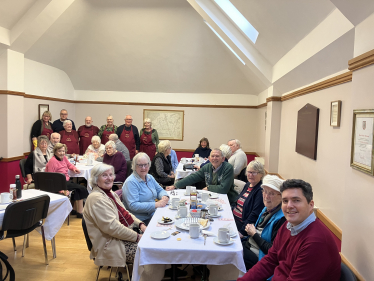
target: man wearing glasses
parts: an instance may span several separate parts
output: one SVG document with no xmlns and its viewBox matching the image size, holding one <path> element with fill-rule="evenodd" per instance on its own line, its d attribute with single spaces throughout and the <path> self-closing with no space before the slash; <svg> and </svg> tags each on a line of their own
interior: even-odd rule
<svg viewBox="0 0 374 281">
<path fill-rule="evenodd" d="M 63 130 L 64 130 L 63 123 L 66 120 L 70 120 L 72 123 L 72 130 L 76 130 L 74 122 L 70 119 L 68 119 L 68 113 L 66 109 L 62 109 L 60 112 L 60 119 L 55 120 L 52 125 L 53 132 L 59 132 Z"/>
<path fill-rule="evenodd" d="M 131 115 L 127 115 L 125 118 L 125 124 L 119 126 L 117 130 L 117 134 L 120 140 L 128 149 L 130 154 L 130 158 L 133 159 L 135 155 L 139 152 L 140 143 L 140 139 L 138 129 L 136 126 L 132 125 L 133 119 Z"/>
</svg>

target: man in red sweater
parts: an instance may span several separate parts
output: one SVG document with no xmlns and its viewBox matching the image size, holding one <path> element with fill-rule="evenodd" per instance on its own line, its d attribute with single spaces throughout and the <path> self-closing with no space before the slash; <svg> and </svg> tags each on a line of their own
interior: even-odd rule
<svg viewBox="0 0 374 281">
<path fill-rule="evenodd" d="M 239 281 L 257 281 L 266 280 L 273 275 L 272 281 L 288 280 L 296 281 L 305 280 L 334 281 L 340 281 L 341 261 L 337 247 L 329 230 L 320 220 L 315 217 L 313 210 L 314 205 L 312 188 L 310 184 L 300 180 L 292 179 L 284 182 L 280 189 L 282 196 L 282 210 L 287 220 L 279 230 L 272 246 L 267 255 L 263 258 L 241 278 L 237 279 Z"/>
</svg>

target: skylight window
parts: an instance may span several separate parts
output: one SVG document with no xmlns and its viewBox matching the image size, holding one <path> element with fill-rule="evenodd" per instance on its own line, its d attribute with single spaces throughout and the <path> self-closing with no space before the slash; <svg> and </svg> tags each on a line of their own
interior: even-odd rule
<svg viewBox="0 0 374 281">
<path fill-rule="evenodd" d="M 230 50 L 243 64 L 244 66 L 245 64 L 245 63 L 238 55 L 225 41 L 212 27 L 208 22 L 204 21 L 208 26 L 218 37 Z"/>
<path fill-rule="evenodd" d="M 247 20 L 236 8 L 229 0 L 214 0 L 219 6 L 235 24 L 239 27 L 252 42 L 255 43 L 259 34 L 259 33 Z"/>
</svg>

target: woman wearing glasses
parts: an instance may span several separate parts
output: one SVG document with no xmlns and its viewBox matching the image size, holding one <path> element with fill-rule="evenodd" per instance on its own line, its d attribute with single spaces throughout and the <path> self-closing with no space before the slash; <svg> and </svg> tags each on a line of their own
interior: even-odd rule
<svg viewBox="0 0 374 281">
<path fill-rule="evenodd" d="M 132 163 L 132 168 L 133 172 L 127 179 L 122 188 L 123 193 L 122 194 L 123 202 L 126 208 L 147 225 L 151 219 L 154 213 L 156 208 L 163 207 L 168 203 L 169 198 L 166 191 L 158 184 L 152 175 L 148 174 L 151 164 L 150 157 L 145 153 L 141 152 L 134 156 Z M 158 198 L 158 202 L 154 201 Z"/>
<path fill-rule="evenodd" d="M 264 207 L 261 190 L 262 179 L 265 175 L 265 171 L 263 165 L 259 162 L 254 160 L 249 163 L 247 167 L 247 175 L 248 183 L 245 185 L 236 202 L 233 206 L 233 213 L 235 221 L 239 234 L 241 238 L 247 235 L 245 228 L 247 224 L 254 224 L 257 220 L 259 215 Z"/>
</svg>

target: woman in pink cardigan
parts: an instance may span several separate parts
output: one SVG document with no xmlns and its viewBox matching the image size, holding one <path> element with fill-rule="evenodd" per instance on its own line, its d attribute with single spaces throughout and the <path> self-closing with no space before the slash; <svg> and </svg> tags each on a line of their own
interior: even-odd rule
<svg viewBox="0 0 374 281">
<path fill-rule="evenodd" d="M 67 151 L 67 148 L 65 144 L 57 143 L 54 147 L 53 151 L 54 155 L 49 161 L 46 166 L 45 172 L 50 172 L 61 173 L 65 175 L 66 179 L 67 190 L 73 191 L 71 198 L 73 204 L 73 208 L 72 215 L 77 215 L 77 218 L 82 218 L 83 208 L 83 199 L 87 198 L 88 192 L 86 188 L 82 186 L 72 182 L 68 174 L 68 170 L 72 170 L 75 173 L 81 173 L 74 165 L 70 163 L 65 155 Z"/>
</svg>

